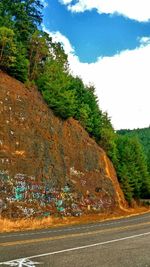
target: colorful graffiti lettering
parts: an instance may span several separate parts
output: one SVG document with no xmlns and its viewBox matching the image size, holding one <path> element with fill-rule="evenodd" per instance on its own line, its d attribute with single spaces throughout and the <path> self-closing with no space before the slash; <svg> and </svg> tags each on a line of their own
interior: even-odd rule
<svg viewBox="0 0 150 267">
<path fill-rule="evenodd" d="M 47 179 L 38 180 L 33 176 L 28 176 L 25 174 L 17 173 L 12 180 L 9 176 L 8 172 L 2 171 L 0 173 L 0 182 L 1 200 L 6 204 L 2 207 L 7 206 L 9 211 L 9 215 L 13 216 L 30 217 L 39 216 L 39 217 L 43 216 L 46 217 L 50 215 L 57 214 L 63 216 L 79 216 L 84 213 L 92 210 L 95 211 L 102 211 L 104 207 L 106 208 L 111 205 L 111 200 L 106 192 L 102 192 L 102 190 L 96 190 L 97 194 L 101 194 L 103 193 L 105 197 L 100 198 L 100 197 L 97 198 L 88 191 L 86 190 L 84 195 L 80 192 L 74 192 L 72 185 L 67 183 L 62 187 L 52 186 L 52 183 Z M 0 213 L 3 213 L 0 203 Z"/>
</svg>

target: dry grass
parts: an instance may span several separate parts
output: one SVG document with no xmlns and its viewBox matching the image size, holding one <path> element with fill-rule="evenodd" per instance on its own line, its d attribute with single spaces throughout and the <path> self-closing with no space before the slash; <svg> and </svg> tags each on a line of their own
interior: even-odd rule
<svg viewBox="0 0 150 267">
<path fill-rule="evenodd" d="M 150 207 L 149 209 L 144 207 L 138 207 L 140 208 L 131 209 L 127 209 L 129 210 L 125 212 L 124 210 L 119 210 L 114 213 L 110 214 L 111 213 L 105 214 L 94 214 L 84 215 L 80 217 L 67 217 L 61 218 L 49 217 L 41 219 L 35 219 L 37 218 L 31 219 L 24 219 L 16 220 L 4 219 L 0 219 L 0 232 L 5 232 L 20 231 L 31 230 L 49 228 L 59 226 L 88 223 L 91 222 L 102 221 L 106 220 L 119 218 L 132 216 L 138 214 L 147 213 L 145 212 L 150 212 Z"/>
<path fill-rule="evenodd" d="M 48 218 L 39 219 L 33 218 L 35 219 L 21 219 L 16 220 L 4 219 L 0 219 L 0 232 L 20 231 L 23 230 L 30 230 L 44 228 L 49 227 L 54 225 L 54 223 L 59 224 L 61 224 L 61 219 L 57 219 L 50 217 L 46 217 Z"/>
</svg>

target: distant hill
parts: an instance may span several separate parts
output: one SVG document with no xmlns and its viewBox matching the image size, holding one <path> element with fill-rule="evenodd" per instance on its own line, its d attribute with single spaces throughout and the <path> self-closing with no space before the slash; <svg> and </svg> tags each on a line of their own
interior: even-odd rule
<svg viewBox="0 0 150 267">
<path fill-rule="evenodd" d="M 150 171 L 150 126 L 147 128 L 137 129 L 131 130 L 127 129 L 123 129 L 116 132 L 122 135 L 135 136 L 137 136 L 139 140 L 142 145 L 147 158 L 147 162 L 149 173 Z"/>
</svg>

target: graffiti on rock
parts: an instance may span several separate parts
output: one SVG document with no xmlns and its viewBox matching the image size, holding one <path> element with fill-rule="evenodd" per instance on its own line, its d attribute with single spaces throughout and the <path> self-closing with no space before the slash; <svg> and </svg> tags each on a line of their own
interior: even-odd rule
<svg viewBox="0 0 150 267">
<path fill-rule="evenodd" d="M 81 192 L 75 192 L 72 183 L 67 183 L 62 186 L 54 186 L 54 183 L 46 178 L 44 178 L 41 180 L 37 180 L 35 176 L 28 176 L 25 174 L 19 173 L 14 176 L 15 177 L 11 179 L 7 171 L 0 171 L 0 181 L 1 201 L 3 208 L 0 206 L 1 214 L 9 214 L 10 217 L 35 217 L 39 216 L 46 217 L 50 215 L 73 216 L 79 216 L 89 211 L 102 211 L 105 207 L 105 210 L 110 207 L 112 201 L 107 194 L 96 188 L 95 192 L 96 191 L 100 192 L 101 196 L 103 192 L 103 197 L 97 197 L 93 194 L 91 194 L 87 189 L 83 195 Z M 81 184 L 82 186 L 86 183 L 81 180 Z"/>
</svg>

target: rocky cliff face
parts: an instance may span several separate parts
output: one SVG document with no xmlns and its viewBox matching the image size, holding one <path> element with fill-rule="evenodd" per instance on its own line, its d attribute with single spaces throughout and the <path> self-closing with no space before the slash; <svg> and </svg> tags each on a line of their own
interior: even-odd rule
<svg viewBox="0 0 150 267">
<path fill-rule="evenodd" d="M 35 88 L 31 89 L 26 88 L 23 84 L 5 74 L 0 71 L 0 193 L 2 216 L 18 217 L 27 216 L 46 216 L 50 214 L 79 215 L 89 212 L 103 212 L 116 209 L 118 207 L 124 206 L 125 202 L 113 166 L 103 150 L 90 137 L 77 121 L 71 119 L 64 121 L 56 117 L 44 102 L 41 96 Z"/>
</svg>

